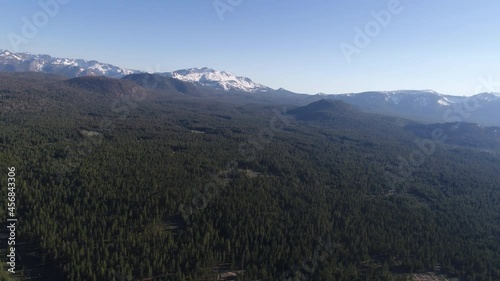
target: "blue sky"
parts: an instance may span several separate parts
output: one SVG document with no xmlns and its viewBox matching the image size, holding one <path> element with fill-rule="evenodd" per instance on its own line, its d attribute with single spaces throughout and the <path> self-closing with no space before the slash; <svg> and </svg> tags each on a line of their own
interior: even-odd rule
<svg viewBox="0 0 500 281">
<path fill-rule="evenodd" d="M 446 94 L 469 95 L 479 91 L 493 90 L 481 85 L 481 79 L 500 80 L 500 16 L 500 2 L 496 0 L 467 1 L 463 0 L 400 0 L 399 5 L 391 0 L 216 0 L 220 7 L 231 7 L 224 12 L 216 11 L 213 0 L 173 0 L 169 1 L 93 0 L 0 0 L 0 49 L 14 50 L 8 34 L 22 36 L 23 16 L 32 23 L 34 16 L 44 11 L 39 4 L 59 1 L 59 11 L 49 16 L 46 24 L 41 24 L 34 36 L 19 44 L 17 50 L 63 57 L 94 59 L 129 68 L 152 71 L 170 71 L 184 68 L 205 66 L 249 77 L 255 81 L 276 88 L 283 87 L 292 91 L 311 93 L 323 92 L 328 93 L 358 92 L 369 90 L 432 89 Z M 369 44 L 355 44 L 356 27 L 365 34 L 368 26 Z M 341 48 L 347 44 L 358 50 L 347 60 Z M 390 14 L 390 20 L 381 23 L 376 21 L 373 13 Z"/>
</svg>

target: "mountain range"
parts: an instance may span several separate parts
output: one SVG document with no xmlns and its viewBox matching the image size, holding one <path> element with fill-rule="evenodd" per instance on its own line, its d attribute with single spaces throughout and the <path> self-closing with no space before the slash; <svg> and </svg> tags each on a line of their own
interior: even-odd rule
<svg viewBox="0 0 500 281">
<path fill-rule="evenodd" d="M 265 92 L 273 90 L 266 86 L 253 82 L 250 78 L 238 76 L 228 72 L 215 70 L 210 68 L 205 67 L 203 68 L 194 68 L 179 70 L 172 72 L 161 73 L 161 75 L 174 78 L 179 80 L 213 88 L 226 91 L 233 90 L 239 90 L 245 92 Z"/>
<path fill-rule="evenodd" d="M 23 241 L 16 250 L 28 278 L 44 281 L 120 280 L 102 270 L 91 271 L 92 264 L 104 264 L 121 272 L 151 264 L 150 272 L 133 271 L 133 280 L 149 280 L 171 276 L 178 260 L 189 262 L 202 249 L 208 251 L 205 258 L 219 257 L 216 262 L 207 261 L 207 277 L 193 276 L 190 280 L 215 280 L 214 267 L 221 267 L 220 274 L 233 271 L 231 257 L 244 253 L 252 267 L 266 269 L 261 273 L 240 267 L 249 276 L 263 275 L 247 280 L 282 280 L 283 272 L 304 256 L 304 250 L 313 255 L 317 243 L 304 243 L 304 237 L 324 236 L 326 241 L 340 241 L 332 248 L 332 258 L 325 259 L 325 275 L 312 276 L 310 280 L 411 280 L 382 278 L 390 272 L 400 274 L 428 270 L 467 280 L 500 280 L 496 254 L 500 244 L 495 234 L 500 233 L 499 214 L 500 128 L 490 128 L 467 123 L 422 124 L 406 119 L 360 111 L 361 107 L 323 95 L 300 95 L 281 91 L 252 93 L 220 90 L 156 74 L 143 73 L 131 74 L 119 79 L 102 76 L 67 77 L 39 72 L 0 73 L 0 163 L 15 163 L 17 171 L 23 171 L 23 213 L 23 225 L 32 230 L 31 244 Z M 206 193 L 210 184 L 217 195 L 208 201 L 204 212 L 185 214 L 182 203 L 194 211 L 193 191 Z M 322 278 L 336 272 L 340 260 L 354 260 L 350 270 L 360 278 Z M 477 273 L 474 262 L 483 262 L 492 269 L 479 271 L 487 278 L 467 278 Z M 309 248 L 287 254 L 288 250 L 302 243 Z M 123 256 L 130 257 L 130 267 L 121 271 Z M 149 250 L 147 255 L 128 255 L 138 248 Z M 438 130 L 442 133 L 439 142 L 430 140 Z M 186 274 L 195 272 L 194 265 L 186 268 Z M 82 246 L 98 243 L 107 248 Z M 57 241 L 66 241 L 65 247 L 58 247 Z M 270 251 L 261 245 L 277 245 Z M 370 278 L 379 271 L 381 278 Z M 189 280 L 181 276 L 172 280 Z"/>
<path fill-rule="evenodd" d="M 497 93 L 481 93 L 470 97 L 462 96 L 445 95 L 429 90 L 404 90 L 400 91 L 375 91 L 352 94 L 343 94 L 322 96 L 321 98 L 335 99 L 342 100 L 364 111 L 402 117 L 426 123 L 472 122 L 487 126 L 496 126 L 500 125 L 500 95 Z"/>
<path fill-rule="evenodd" d="M 470 97 L 443 95 L 430 90 L 306 95 L 279 89 L 275 90 L 229 73 L 206 68 L 181 70 L 170 73 L 145 73 L 92 62 L 3 52 L 0 77 L 0 162 L 14 166 L 22 180 L 18 189 L 22 204 L 18 208 L 25 235 L 19 237 L 15 252 L 21 266 L 18 275 L 28 280 L 53 281 L 109 280 L 270 280 L 297 279 L 304 271 L 304 257 L 324 256 L 317 271 L 307 276 L 310 280 L 340 281 L 355 280 L 417 280 L 423 272 L 442 280 L 500 280 L 500 188 L 500 127 L 473 124 L 474 120 L 498 124 L 500 108 L 497 93 L 486 93 Z M 84 63 L 93 64 L 93 71 L 84 67 Z M 8 235 L 3 235 L 2 243 L 7 243 Z"/>
<path fill-rule="evenodd" d="M 301 105 L 324 99 L 341 100 L 365 112 L 376 113 L 406 118 L 426 123 L 470 122 L 486 126 L 500 126 L 500 93 L 481 93 L 471 97 L 448 95 L 441 94 L 431 90 L 370 91 L 359 93 L 337 94 L 326 94 L 322 93 L 314 95 L 300 94 L 288 91 L 282 88 L 275 90 L 269 87 L 254 82 L 249 78 L 235 75 L 229 72 L 216 70 L 207 67 L 184 69 L 171 72 L 165 72 L 150 74 L 141 71 L 128 69 L 92 60 L 62 58 L 28 53 L 15 53 L 5 50 L 0 50 L 0 72 L 38 72 L 50 74 L 55 74 L 71 78 L 87 76 L 104 76 L 112 78 L 123 78 L 141 84 L 146 80 L 156 81 L 154 85 L 166 89 L 174 89 L 180 93 L 197 96 L 232 94 L 236 93 L 250 94 L 255 98 L 279 100 Z"/>
<path fill-rule="evenodd" d="M 139 73 L 139 71 L 126 69 L 93 60 L 57 58 L 47 55 L 34 54 L 30 53 L 14 53 L 7 50 L 0 50 L 0 71 L 9 72 L 26 72 L 30 71 L 35 72 L 40 72 L 60 75 L 69 77 L 92 76 L 106 76 L 115 78 L 119 78 L 132 73 Z"/>
<path fill-rule="evenodd" d="M 113 65 L 92 60 L 61 58 L 57 58 L 46 55 L 42 55 L 27 53 L 14 53 L 7 50 L 0 50 L 0 71 L 9 72 L 27 72 L 29 71 L 56 74 L 69 77 L 94 76 L 105 76 L 113 78 L 120 78 L 130 74 L 145 73 L 142 71 L 134 70 L 118 67 Z M 272 90 L 271 88 L 254 82 L 250 79 L 246 77 L 240 77 L 225 71 L 219 71 L 205 67 L 179 70 L 171 72 L 157 73 L 160 75 L 203 86 L 207 86 L 226 91 L 233 90 L 248 92 L 264 92 Z"/>
</svg>

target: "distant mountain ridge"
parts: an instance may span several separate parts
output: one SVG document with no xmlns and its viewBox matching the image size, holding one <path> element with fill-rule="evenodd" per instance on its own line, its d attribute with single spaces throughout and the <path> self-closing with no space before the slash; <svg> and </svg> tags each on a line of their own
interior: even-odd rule
<svg viewBox="0 0 500 281">
<path fill-rule="evenodd" d="M 0 50 L 0 72 L 34 72 L 59 75 L 71 78 L 90 76 L 103 76 L 128 80 L 147 88 L 153 84 L 157 90 L 173 91 L 183 95 L 219 97 L 224 94 L 243 93 L 250 93 L 249 99 L 255 98 L 299 105 L 303 105 L 323 99 L 334 100 L 341 100 L 362 111 L 400 117 L 426 123 L 442 123 L 465 122 L 477 123 L 486 126 L 500 126 L 500 93 L 481 93 L 471 97 L 446 95 L 429 90 L 372 91 L 359 93 L 335 94 L 320 93 L 315 95 L 310 95 L 295 93 L 282 88 L 275 90 L 264 85 L 253 82 L 250 78 L 235 75 L 229 72 L 212 69 L 207 67 L 184 69 L 171 72 L 155 73 L 147 73 L 143 71 L 127 69 L 92 60 L 57 58 L 46 55 L 39 55 L 28 53 L 15 53 L 5 50 Z M 145 85 L 144 81 L 149 81 L 150 85 Z"/>
<path fill-rule="evenodd" d="M 500 127 L 485 127 L 472 123 L 446 123 L 444 124 L 431 124 L 427 125 L 417 124 L 411 124 L 405 127 L 409 130 L 413 132 L 420 137 L 431 139 L 434 131 L 438 130 L 443 133 L 445 143 L 475 148 L 478 148 L 496 151 L 500 151 Z"/>
<path fill-rule="evenodd" d="M 27 53 L 13 53 L 7 50 L 0 50 L 0 71 L 11 72 L 28 72 L 30 71 L 61 75 L 66 76 L 71 78 L 85 76 L 105 76 L 115 78 L 120 78 L 126 75 L 140 72 L 141 71 L 127 69 L 92 60 L 61 58 L 57 58 L 47 55 L 43 55 Z"/>
<path fill-rule="evenodd" d="M 58 58 L 47 55 L 42 55 L 27 53 L 15 53 L 5 50 L 0 50 L 0 71 L 9 72 L 40 72 L 61 75 L 72 78 L 84 76 L 105 76 L 113 78 L 120 78 L 132 74 L 147 73 L 143 71 L 127 69 L 93 60 Z M 231 91 L 239 91 L 251 93 L 273 91 L 271 88 L 254 82 L 249 78 L 238 76 L 228 72 L 215 70 L 210 68 L 205 67 L 203 68 L 196 68 L 184 69 L 171 72 L 157 73 L 163 76 L 172 78 L 198 85 L 210 87 L 218 90 Z"/>
<path fill-rule="evenodd" d="M 322 99 L 312 103 L 305 106 L 293 109 L 288 111 L 287 113 L 293 115 L 297 118 L 301 120 L 327 120 L 332 118 L 332 116 L 346 115 L 355 113 L 357 110 L 353 109 L 351 105 L 339 100 L 330 100 Z"/>
<path fill-rule="evenodd" d="M 399 91 L 374 91 L 351 94 L 346 94 L 314 96 L 314 99 L 326 99 L 341 100 L 358 108 L 364 111 L 401 117 L 427 123 L 471 122 L 491 126 L 496 126 L 500 125 L 500 94 L 496 93 L 481 93 L 470 97 L 464 96 L 459 96 L 445 95 L 429 90 L 403 90 Z"/>
<path fill-rule="evenodd" d="M 215 70 L 207 67 L 203 68 L 194 68 L 174 71 L 174 72 L 161 73 L 161 75 L 174 78 L 179 80 L 213 88 L 226 91 L 233 90 L 240 90 L 246 92 L 265 92 L 273 90 L 266 86 L 253 82 L 250 78 L 238 76 L 228 72 Z"/>
</svg>

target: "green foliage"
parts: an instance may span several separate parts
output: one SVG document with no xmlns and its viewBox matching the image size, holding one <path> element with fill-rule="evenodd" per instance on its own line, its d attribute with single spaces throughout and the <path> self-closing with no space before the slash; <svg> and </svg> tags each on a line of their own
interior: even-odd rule
<svg viewBox="0 0 500 281">
<path fill-rule="evenodd" d="M 404 280 L 407 273 L 432 270 L 439 265 L 443 272 L 469 280 L 500 280 L 500 160 L 496 156 L 474 150 L 442 146 L 395 186 L 384 174 L 397 163 L 398 156 L 406 156 L 416 149 L 415 136 L 397 126 L 393 119 L 346 110 L 340 115 L 331 112 L 319 119 L 311 118 L 301 121 L 288 116 L 289 123 L 271 128 L 270 121 L 276 116 L 272 109 L 258 104 L 224 103 L 202 99 L 172 99 L 167 95 L 151 96 L 135 107 L 130 107 L 125 117 L 111 108 L 115 95 L 95 95 L 63 84 L 40 90 L 48 107 L 35 108 L 22 106 L 30 96 L 40 102 L 35 89 L 11 89 L 0 94 L 4 100 L 8 97 L 15 110 L 0 116 L 0 162 L 17 168 L 18 173 L 19 239 L 30 246 L 19 246 L 21 256 L 26 257 L 23 266 L 34 274 L 47 274 L 36 270 L 48 268 L 63 275 L 59 280 L 133 280 L 143 278 L 158 280 L 216 280 L 220 272 L 235 272 L 240 280 L 282 280 L 286 272 L 312 280 Z M 256 157 L 248 158 L 239 152 L 241 143 L 249 144 Z M 187 217 L 178 210 L 181 205 L 192 208 Z M 102 120 L 111 120 L 112 126 L 102 128 Z M 272 134 L 264 136 L 258 132 L 271 129 Z M 3 200 L 0 215 L 5 217 Z"/>
</svg>

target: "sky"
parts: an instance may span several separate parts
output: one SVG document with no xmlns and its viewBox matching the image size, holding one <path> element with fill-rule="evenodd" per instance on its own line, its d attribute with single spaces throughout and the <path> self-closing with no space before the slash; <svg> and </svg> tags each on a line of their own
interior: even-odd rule
<svg viewBox="0 0 500 281">
<path fill-rule="evenodd" d="M 167 71 L 195 67 L 208 67 L 248 77 L 254 81 L 275 88 L 284 88 L 295 92 L 315 94 L 321 92 L 329 94 L 359 92 L 372 90 L 431 89 L 444 94 L 467 95 L 487 91 L 500 91 L 500 59 L 500 0 L 351 0 L 156 0 L 100 0 L 0 0 L 0 49 L 15 51 L 47 54 L 57 57 L 93 59 L 127 68 L 148 71 Z"/>
</svg>

